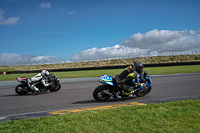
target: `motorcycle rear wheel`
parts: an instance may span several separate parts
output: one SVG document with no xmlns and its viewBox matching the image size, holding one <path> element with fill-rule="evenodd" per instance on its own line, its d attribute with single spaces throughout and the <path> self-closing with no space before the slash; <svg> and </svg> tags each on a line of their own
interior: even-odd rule
<svg viewBox="0 0 200 133">
<path fill-rule="evenodd" d="M 18 84 L 20 85 L 16 86 L 15 91 L 17 94 L 21 95 L 25 95 L 29 92 L 27 91 L 25 91 L 25 87 L 24 84 Z"/>
<path fill-rule="evenodd" d="M 95 100 L 100 101 L 105 101 L 111 97 L 110 95 L 104 93 L 103 91 L 110 91 L 111 90 L 111 86 L 105 85 L 101 85 L 96 88 L 95 89 L 93 93 L 93 96 Z"/>
</svg>

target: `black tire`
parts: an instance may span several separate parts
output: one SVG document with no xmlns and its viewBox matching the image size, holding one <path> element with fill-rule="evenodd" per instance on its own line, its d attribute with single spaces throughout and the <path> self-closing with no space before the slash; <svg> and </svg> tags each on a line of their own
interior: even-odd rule
<svg viewBox="0 0 200 133">
<path fill-rule="evenodd" d="M 59 89 L 60 91 L 61 85 L 59 82 L 57 86 L 55 86 L 49 87 L 49 91 L 54 92 L 58 91 Z"/>
<path fill-rule="evenodd" d="M 148 89 L 140 92 L 140 90 L 137 94 L 136 92 L 136 96 L 141 97 L 146 95 L 151 91 L 151 87 L 148 87 Z"/>
<path fill-rule="evenodd" d="M 111 97 L 110 95 L 103 93 L 104 90 L 111 91 L 112 87 L 112 86 L 105 85 L 101 85 L 96 88 L 95 89 L 93 92 L 93 96 L 95 100 L 100 101 L 105 101 Z"/>
<path fill-rule="evenodd" d="M 25 95 L 29 92 L 27 91 L 25 91 L 25 85 L 23 84 L 18 84 L 20 85 L 16 86 L 15 91 L 17 94 L 21 95 Z"/>
</svg>

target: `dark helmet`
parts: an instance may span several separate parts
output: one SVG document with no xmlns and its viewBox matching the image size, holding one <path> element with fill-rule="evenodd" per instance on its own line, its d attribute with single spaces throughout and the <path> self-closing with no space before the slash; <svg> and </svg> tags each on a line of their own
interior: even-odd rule
<svg viewBox="0 0 200 133">
<path fill-rule="evenodd" d="M 133 66 L 138 73 L 141 74 L 143 70 L 144 67 L 142 63 L 138 62 L 135 62 Z"/>
</svg>

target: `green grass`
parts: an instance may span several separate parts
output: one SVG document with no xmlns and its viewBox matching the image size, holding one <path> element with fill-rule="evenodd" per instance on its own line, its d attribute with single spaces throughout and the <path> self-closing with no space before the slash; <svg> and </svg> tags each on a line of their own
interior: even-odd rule
<svg viewBox="0 0 200 133">
<path fill-rule="evenodd" d="M 114 76 L 124 70 L 122 69 L 109 69 L 105 70 L 92 70 L 76 71 L 58 72 L 52 72 L 54 73 L 60 78 L 73 78 L 90 77 L 99 77 L 105 74 L 109 75 Z M 200 65 L 188 65 L 186 66 L 179 66 L 161 67 L 154 67 L 144 68 L 144 70 L 148 72 L 151 75 L 169 74 L 186 73 L 199 73 L 200 71 Z M 16 77 L 25 77 L 30 78 L 37 74 L 35 73 L 29 73 L 27 74 L 12 74 L 0 75 L 0 81 L 11 80 L 16 80 Z"/>
<path fill-rule="evenodd" d="M 186 65 L 184 66 L 178 66 L 162 67 L 151 67 L 143 69 L 147 71 L 148 72 L 149 72 L 150 75 L 156 75 L 167 74 L 171 74 L 186 73 L 199 73 L 200 71 L 200 65 Z"/>
<path fill-rule="evenodd" d="M 123 132 L 134 133 L 134 132 L 141 133 L 150 133 L 148 132 L 157 133 L 200 133 L 200 99 L 196 100 L 190 100 L 174 102 L 151 104 L 139 106 L 120 107 L 111 109 L 94 111 L 87 111 L 56 116 L 38 118 L 34 119 L 20 120 L 8 121 L 0 124 L 0 132 L 5 133 L 19 132 L 22 133 L 30 133 L 35 132 L 40 133 L 88 133 L 92 132 L 105 133 L 119 133 Z"/>
</svg>

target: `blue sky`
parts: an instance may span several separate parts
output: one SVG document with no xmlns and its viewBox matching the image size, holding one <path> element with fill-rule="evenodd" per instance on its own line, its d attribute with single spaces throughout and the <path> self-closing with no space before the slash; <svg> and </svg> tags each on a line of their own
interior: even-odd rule
<svg viewBox="0 0 200 133">
<path fill-rule="evenodd" d="M 164 34 L 169 35 L 175 34 L 178 37 L 173 42 L 187 38 L 193 38 L 193 41 L 189 41 L 191 47 L 185 47 L 182 51 L 192 50 L 192 47 L 198 49 L 199 38 L 200 22 L 200 0 L 44 0 L 0 0 L 0 55 L 7 53 L 12 53 L 9 55 L 13 57 L 13 53 L 20 56 L 32 54 L 36 56 L 51 56 L 60 57 L 64 59 L 70 59 L 75 56 L 88 58 L 92 56 L 100 57 L 102 54 L 110 56 L 104 52 L 112 53 L 111 50 L 132 49 L 145 53 L 145 50 L 139 51 L 149 45 L 155 46 L 147 40 L 150 35 L 159 40 Z M 162 46 L 170 47 L 172 42 L 162 42 Z M 134 40 L 132 37 L 138 38 L 142 36 L 142 41 Z M 147 52 L 158 52 L 160 49 L 153 49 Z M 173 49 L 177 48 L 178 50 L 181 45 L 175 45 Z M 108 49 L 108 51 L 101 52 L 106 49 Z M 112 51 L 119 53 L 119 57 L 121 54 L 117 51 Z M 165 52 L 164 50 L 160 50 L 160 52 Z M 154 37 L 159 34 L 158 38 Z"/>
</svg>

